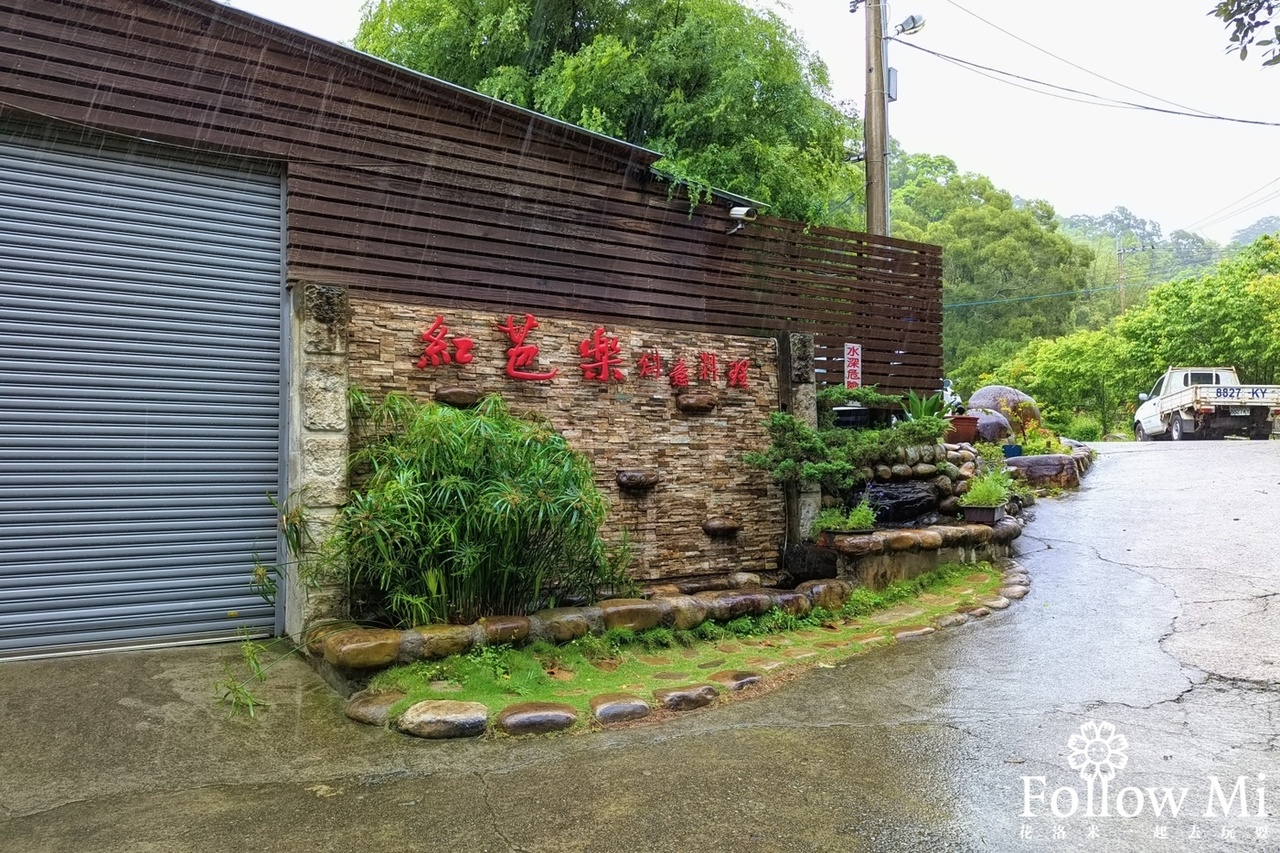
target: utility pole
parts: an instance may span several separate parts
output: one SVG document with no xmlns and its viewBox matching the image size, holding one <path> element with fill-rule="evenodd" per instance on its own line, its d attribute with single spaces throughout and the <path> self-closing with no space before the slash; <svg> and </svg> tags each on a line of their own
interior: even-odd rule
<svg viewBox="0 0 1280 853">
<path fill-rule="evenodd" d="M 886 80 L 884 61 L 884 0 L 867 0 L 866 33 L 866 54 L 867 58 L 864 133 L 866 181 L 867 233 L 889 236 L 889 192 L 887 168 L 888 146 Z M 857 0 L 851 3 L 851 11 L 856 8 Z"/>
</svg>

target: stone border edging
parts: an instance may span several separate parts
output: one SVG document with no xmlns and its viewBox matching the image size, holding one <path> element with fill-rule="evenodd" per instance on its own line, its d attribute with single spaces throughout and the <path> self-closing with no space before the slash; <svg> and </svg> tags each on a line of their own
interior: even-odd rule
<svg viewBox="0 0 1280 853">
<path fill-rule="evenodd" d="M 618 628 L 640 632 L 658 626 L 687 631 L 707 621 L 726 622 L 744 615 L 761 615 L 776 607 L 792 615 L 803 616 L 815 607 L 838 610 L 860 584 L 840 578 L 804 581 L 794 591 L 760 587 L 758 576 L 755 586 L 674 594 L 666 590 L 650 598 L 609 599 L 590 606 L 545 609 L 528 616 L 486 617 L 471 625 L 426 625 L 404 630 L 360 627 L 352 623 L 334 623 L 308 632 L 306 650 L 345 677 L 363 678 L 385 667 L 422 660 L 437 660 L 478 647 L 496 645 L 521 645 L 539 640 L 559 644 Z M 834 550 L 850 556 L 884 553 L 925 552 L 945 548 L 1009 542 L 1021 534 L 1022 522 L 1010 516 L 991 526 L 976 524 L 938 525 L 918 530 L 902 529 L 836 537 Z"/>
<path fill-rule="evenodd" d="M 546 702 L 515 702 L 491 716 L 483 703 L 435 699 L 419 701 L 393 719 L 390 710 L 405 697 L 401 692 L 358 693 L 346 704 L 345 715 L 356 722 L 382 727 L 389 726 L 402 734 L 429 739 L 476 737 L 494 731 L 515 736 L 559 732 L 573 727 L 578 721 L 577 711 L 570 705 Z M 589 703 L 593 721 L 600 726 L 621 724 L 649 717 L 655 707 L 668 712 L 681 712 L 711 706 L 724 695 L 761 683 L 766 676 L 752 671 L 723 671 L 708 676 L 707 682 L 654 690 L 652 703 L 631 693 L 606 693 L 593 697 Z M 955 628 L 1009 607 L 1012 601 L 1024 598 L 1030 590 L 1030 578 L 1024 568 L 1013 559 L 1000 560 L 1001 586 L 997 595 L 978 599 L 977 606 L 962 608 L 936 619 L 932 626 L 908 626 L 891 632 L 894 640 L 904 641 L 934 634 L 938 629 Z"/>
</svg>

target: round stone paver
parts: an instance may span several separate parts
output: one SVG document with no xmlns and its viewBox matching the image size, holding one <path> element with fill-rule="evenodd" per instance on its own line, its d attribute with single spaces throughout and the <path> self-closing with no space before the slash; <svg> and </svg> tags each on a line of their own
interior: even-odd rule
<svg viewBox="0 0 1280 853">
<path fill-rule="evenodd" d="M 872 616 L 867 620 L 875 624 L 886 625 L 895 622 L 916 618 L 924 614 L 924 609 L 907 605 L 899 605 Z"/>
<path fill-rule="evenodd" d="M 944 614 L 935 619 L 935 625 L 940 628 L 950 628 L 965 624 L 970 621 L 970 617 L 964 613 L 958 612 Z"/>
<path fill-rule="evenodd" d="M 913 639 L 929 635 L 936 632 L 936 628 L 930 625 L 909 625 L 896 628 L 891 631 L 895 639 L 902 640 Z"/>
<path fill-rule="evenodd" d="M 375 726 L 385 726 L 389 719 L 389 711 L 392 706 L 404 698 L 405 693 L 393 692 L 371 693 L 363 692 L 355 694 L 349 701 L 345 708 L 345 715 L 354 721 Z"/>
<path fill-rule="evenodd" d="M 653 694 L 655 700 L 664 710 L 679 711 L 690 710 L 707 706 L 713 703 L 718 695 L 718 690 L 711 684 L 695 684 L 682 687 L 656 690 Z"/>
<path fill-rule="evenodd" d="M 957 611 L 967 615 L 973 618 L 983 618 L 988 616 L 991 614 L 991 610 L 984 606 L 973 606 Z"/>
<path fill-rule="evenodd" d="M 643 718 L 649 715 L 651 710 L 649 704 L 638 696 L 626 693 L 610 693 L 593 697 L 590 701 L 590 706 L 595 719 L 603 724 L 624 722 Z"/>
<path fill-rule="evenodd" d="M 760 657 L 747 658 L 745 663 L 750 666 L 766 671 L 771 671 L 779 668 L 785 665 L 785 662 L 780 660 Z"/>
<path fill-rule="evenodd" d="M 394 727 L 401 732 L 417 737 L 435 739 L 479 736 L 487 729 L 488 708 L 482 703 L 450 700 L 427 700 L 414 704 L 395 720 Z"/>
<path fill-rule="evenodd" d="M 652 677 L 661 680 L 671 681 L 674 680 L 683 680 L 689 677 L 688 673 L 669 671 L 663 671 L 654 673 Z"/>
<path fill-rule="evenodd" d="M 498 714 L 496 726 L 502 731 L 510 735 L 542 734 L 564 730 L 573 726 L 577 719 L 577 713 L 573 707 L 564 704 L 543 702 L 530 702 L 511 705 Z"/>
<path fill-rule="evenodd" d="M 741 671 L 725 670 L 708 675 L 708 680 L 722 685 L 731 691 L 737 691 L 753 684 L 759 683 L 764 679 L 761 674 L 749 671 Z"/>
<path fill-rule="evenodd" d="M 1006 609 L 1010 606 L 1010 602 L 1008 598 L 1002 596 L 997 595 L 977 599 L 982 605 L 992 610 L 1001 610 Z"/>
<path fill-rule="evenodd" d="M 722 658 L 696 664 L 699 669 L 715 669 L 724 665 L 726 660 Z"/>
<path fill-rule="evenodd" d="M 1010 585 L 1000 589 L 1000 595 L 1007 599 L 1011 599 L 1015 600 L 1024 598 L 1030 591 L 1027 586 L 1019 585 Z"/>
</svg>

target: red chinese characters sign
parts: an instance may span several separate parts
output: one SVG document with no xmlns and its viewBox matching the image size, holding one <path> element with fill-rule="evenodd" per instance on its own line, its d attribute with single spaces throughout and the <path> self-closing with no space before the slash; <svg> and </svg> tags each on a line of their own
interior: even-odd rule
<svg viewBox="0 0 1280 853">
<path fill-rule="evenodd" d="M 858 344 L 845 343 L 845 388 L 857 388 L 862 386 L 862 346 Z"/>
<path fill-rule="evenodd" d="M 538 354 L 538 347 L 525 343 L 528 333 L 538 327 L 537 319 L 526 313 L 524 323 L 518 325 L 513 322 L 513 317 L 509 315 L 504 323 L 497 325 L 497 329 L 506 333 L 512 345 L 507 351 L 508 362 L 505 369 L 506 375 L 514 379 L 532 381 L 550 380 L 557 375 L 558 369 L 542 372 L 532 372 L 522 369 L 531 365 Z"/>
<path fill-rule="evenodd" d="M 584 379 L 605 382 L 614 381 L 621 382 L 625 380 L 625 375 L 620 368 L 622 361 L 618 338 L 608 336 L 603 327 L 597 327 L 590 338 L 579 343 L 579 353 L 584 362 L 580 367 Z"/>
<path fill-rule="evenodd" d="M 455 362 L 460 365 L 471 363 L 473 359 L 474 340 L 464 337 L 455 337 L 450 341 L 447 337 L 450 329 L 445 325 L 443 316 L 438 315 L 430 327 L 422 333 L 421 338 L 424 343 L 423 351 L 418 363 L 419 369 L 425 369 L 426 365 L 438 366 Z M 449 350 L 451 345 L 454 351 L 452 355 Z"/>
<path fill-rule="evenodd" d="M 702 350 L 688 357 L 673 354 L 666 360 L 656 348 L 639 353 L 634 364 L 639 378 L 657 381 L 666 380 L 673 389 L 689 388 L 695 376 L 699 384 L 719 384 L 722 380 L 722 362 L 718 353 Z M 559 375 L 559 369 L 535 370 L 539 354 L 538 346 L 528 342 L 530 333 L 540 327 L 537 319 L 527 312 L 519 323 L 510 315 L 493 326 L 505 335 L 510 344 L 506 351 L 505 375 L 513 379 L 523 381 L 550 381 Z M 626 356 L 619 338 L 610 335 L 602 325 L 577 345 L 583 381 L 605 383 L 626 381 Z M 470 336 L 452 335 L 443 315 L 437 315 L 432 323 L 420 333 L 422 349 L 415 362 L 419 369 L 449 365 L 465 366 L 474 362 L 476 343 Z M 750 387 L 750 358 L 724 361 L 723 381 L 727 388 L 746 389 Z M 689 364 L 696 357 L 696 365 Z"/>
</svg>

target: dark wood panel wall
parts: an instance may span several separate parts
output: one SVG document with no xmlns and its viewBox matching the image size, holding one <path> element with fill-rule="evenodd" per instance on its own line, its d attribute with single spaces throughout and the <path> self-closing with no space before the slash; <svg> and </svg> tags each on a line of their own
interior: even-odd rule
<svg viewBox="0 0 1280 853">
<path fill-rule="evenodd" d="M 683 192 L 651 176 L 655 153 L 600 137 L 253 18 L 209 0 L 0 0 L 0 116 L 233 156 L 274 160 L 286 172 L 288 277 L 436 304 L 491 308 L 500 313 L 531 311 L 727 334 L 813 333 L 833 380 L 841 378 L 844 341 L 864 346 L 864 381 L 888 390 L 936 388 L 941 375 L 941 256 L 933 247 L 763 217 L 732 234 L 727 202 L 691 205 Z"/>
</svg>

